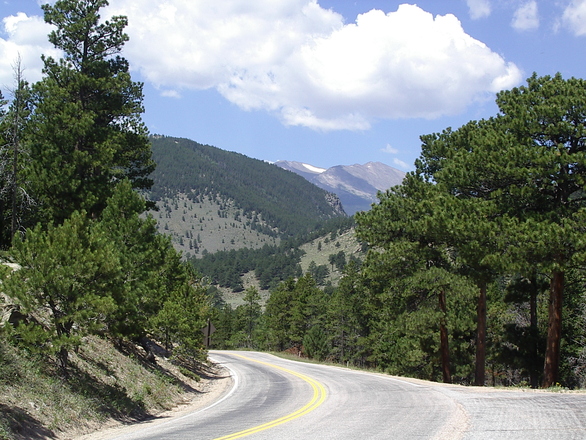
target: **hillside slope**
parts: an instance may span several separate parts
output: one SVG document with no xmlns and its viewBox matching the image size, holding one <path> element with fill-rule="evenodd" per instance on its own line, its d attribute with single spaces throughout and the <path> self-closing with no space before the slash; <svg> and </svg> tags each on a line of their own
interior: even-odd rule
<svg viewBox="0 0 586 440">
<path fill-rule="evenodd" d="M 337 196 L 318 187 L 299 176 L 269 163 L 186 139 L 163 136 L 151 136 L 153 157 L 158 166 L 152 176 L 154 184 L 149 196 L 159 206 L 159 212 L 152 213 L 157 220 L 161 231 L 172 235 L 177 248 L 187 253 L 196 254 L 247 247 L 256 248 L 269 244 L 277 244 L 281 238 L 293 237 L 313 230 L 326 220 L 346 215 Z"/>
</svg>

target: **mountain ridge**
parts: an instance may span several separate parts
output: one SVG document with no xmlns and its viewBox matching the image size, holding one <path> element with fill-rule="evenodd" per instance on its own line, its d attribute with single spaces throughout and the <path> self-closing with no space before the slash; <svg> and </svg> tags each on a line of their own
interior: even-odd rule
<svg viewBox="0 0 586 440">
<path fill-rule="evenodd" d="M 405 176 L 404 172 L 380 162 L 367 162 L 366 164 L 338 165 L 326 169 L 302 162 L 280 160 L 274 164 L 299 175 L 326 191 L 336 194 L 341 201 L 345 211 L 349 215 L 370 209 L 371 204 L 377 201 L 377 191 L 383 191 L 400 184 Z"/>
<path fill-rule="evenodd" d="M 340 201 L 336 195 L 318 187 L 300 176 L 290 173 L 270 163 L 186 139 L 159 135 L 155 135 L 150 138 L 153 154 L 157 167 L 151 177 L 155 183 L 148 195 L 150 200 L 156 203 L 160 211 L 151 213 L 157 220 L 159 229 L 171 236 L 175 247 L 186 255 L 201 255 L 206 252 L 237 249 L 243 247 L 258 248 L 266 245 L 276 245 L 283 239 L 287 239 L 312 231 L 324 222 L 337 217 L 347 217 Z"/>
</svg>

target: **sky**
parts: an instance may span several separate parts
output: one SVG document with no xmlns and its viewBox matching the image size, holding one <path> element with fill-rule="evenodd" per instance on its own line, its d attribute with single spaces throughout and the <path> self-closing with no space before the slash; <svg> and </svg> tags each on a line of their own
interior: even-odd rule
<svg viewBox="0 0 586 440">
<path fill-rule="evenodd" d="M 182 137 L 265 161 L 293 160 L 324 168 L 376 161 L 409 172 L 420 153 L 420 136 L 495 115 L 498 110 L 494 102 L 498 91 L 522 85 L 535 72 L 540 76 L 561 73 L 564 78 L 586 78 L 586 0 L 422 0 L 415 3 L 386 0 L 113 0 L 100 12 L 103 20 L 115 15 L 127 15 L 129 40 L 121 53 L 130 62 L 132 79 L 144 83 L 144 121 L 152 134 Z M 41 53 L 58 58 L 62 55 L 48 42 L 47 35 L 52 28 L 43 21 L 42 0 L 0 0 L 0 90 L 9 98 L 16 60 L 20 57 L 26 79 L 31 83 L 42 79 Z"/>
</svg>

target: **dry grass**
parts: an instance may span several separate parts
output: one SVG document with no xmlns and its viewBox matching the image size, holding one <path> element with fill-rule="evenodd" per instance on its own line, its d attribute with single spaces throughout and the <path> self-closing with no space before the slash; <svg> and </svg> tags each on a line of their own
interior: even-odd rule
<svg viewBox="0 0 586 440">
<path fill-rule="evenodd" d="M 108 421 L 114 420 L 126 423 L 143 420 L 191 399 L 194 393 L 198 393 L 197 376 L 190 374 L 186 376 L 175 366 L 163 358 L 157 358 L 157 364 L 146 362 L 143 350 L 129 344 L 117 349 L 108 341 L 95 337 L 87 337 L 78 352 L 71 355 L 72 364 L 70 377 L 66 380 L 60 378 L 51 360 L 28 356 L 8 345 L 0 344 L 0 440 L 11 439 L 72 438 L 94 430 Z"/>
<path fill-rule="evenodd" d="M 259 248 L 267 244 L 271 245 L 278 244 L 279 240 L 251 229 L 249 220 L 243 214 L 242 210 L 237 208 L 231 203 L 224 203 L 224 207 L 216 200 L 205 198 L 199 203 L 195 203 L 179 193 L 176 197 L 157 202 L 159 212 L 150 212 L 157 221 L 159 232 L 172 236 L 174 247 L 185 255 L 200 256 L 204 249 L 211 253 L 224 250 L 240 249 L 244 247 L 253 248 Z M 198 243 L 199 253 L 190 248 L 190 241 Z"/>
<path fill-rule="evenodd" d="M 305 253 L 301 260 L 302 272 L 307 273 L 311 261 L 314 261 L 318 266 L 322 265 L 326 265 L 330 271 L 330 276 L 328 280 L 332 282 L 332 285 L 337 286 L 343 273 L 330 265 L 328 257 L 332 254 L 336 254 L 341 251 L 345 252 L 347 261 L 351 255 L 363 260 L 365 255 L 361 251 L 361 247 L 355 236 L 353 228 L 333 238 L 329 235 L 325 237 L 321 237 L 309 243 L 303 245 L 301 248 Z"/>
</svg>

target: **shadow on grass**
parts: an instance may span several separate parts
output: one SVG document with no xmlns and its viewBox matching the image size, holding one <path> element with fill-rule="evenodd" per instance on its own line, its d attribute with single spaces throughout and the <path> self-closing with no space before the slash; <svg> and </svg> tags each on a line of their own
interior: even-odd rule
<svg viewBox="0 0 586 440">
<path fill-rule="evenodd" d="M 112 377 L 116 373 L 106 363 L 96 359 L 86 353 L 81 352 L 76 355 L 85 362 L 91 365 L 100 372 L 96 375 L 90 374 L 77 366 L 71 365 L 68 378 L 64 383 L 72 392 L 92 399 L 96 404 L 96 410 L 105 417 L 114 419 L 123 423 L 132 423 L 151 419 L 154 417 L 147 410 L 143 401 L 139 398 L 133 398 L 129 396 L 126 389 L 122 386 L 106 383 L 97 376 Z M 155 362 L 149 361 L 142 351 L 132 343 L 116 344 L 118 351 L 127 357 L 134 359 L 142 368 L 153 373 L 167 382 L 181 388 L 186 392 L 197 393 L 202 393 L 174 375 L 164 367 Z"/>
<path fill-rule="evenodd" d="M 9 407 L 3 404 L 0 404 L 0 438 L 2 438 L 2 428 L 5 428 L 17 438 L 34 440 L 39 439 L 56 438 L 55 433 L 42 425 L 39 421 L 22 409 Z"/>
<path fill-rule="evenodd" d="M 133 343 L 124 341 L 126 342 L 116 345 L 116 348 L 123 354 L 128 357 L 132 358 L 138 362 L 145 370 L 153 372 L 160 377 L 163 377 L 172 384 L 181 387 L 185 392 L 199 393 L 200 391 L 194 388 L 174 375 L 155 361 L 149 359 L 147 355 Z M 157 351 L 161 352 L 165 351 L 156 344 L 152 342 L 153 347 L 158 347 Z"/>
<path fill-rule="evenodd" d="M 203 362 L 195 360 L 188 360 L 180 357 L 176 359 L 175 364 L 184 368 L 188 370 L 192 373 L 204 379 L 210 380 L 219 378 L 216 370 L 214 365 L 209 365 Z"/>
<path fill-rule="evenodd" d="M 143 420 L 149 416 L 145 409 L 143 401 L 137 400 L 133 400 L 122 387 L 108 384 L 81 370 L 76 367 L 71 367 L 68 379 L 62 383 L 69 388 L 74 394 L 78 394 L 91 399 L 97 404 L 96 411 L 105 416 L 121 422 L 133 422 L 139 420 Z M 105 366 L 100 363 L 95 363 L 89 358 L 85 361 L 93 363 L 99 368 Z M 107 368 L 102 371 L 109 372 Z"/>
</svg>

